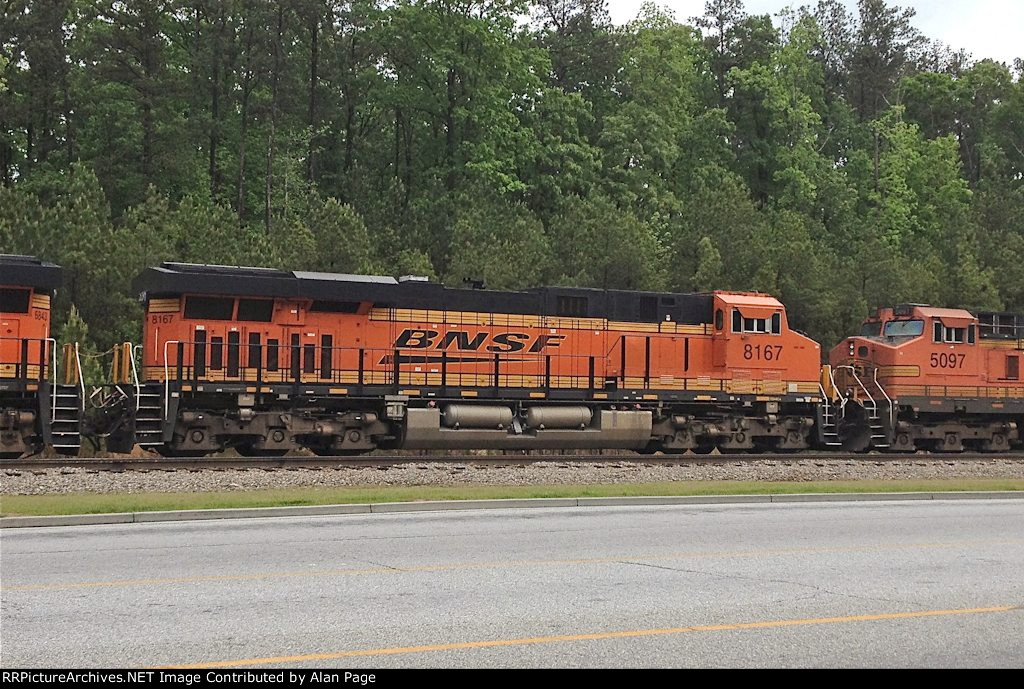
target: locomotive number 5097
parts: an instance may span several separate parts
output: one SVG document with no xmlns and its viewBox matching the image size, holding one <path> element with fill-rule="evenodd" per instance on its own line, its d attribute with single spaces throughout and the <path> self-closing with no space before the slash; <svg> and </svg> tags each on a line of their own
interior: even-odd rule
<svg viewBox="0 0 1024 689">
<path fill-rule="evenodd" d="M 966 357 L 966 354 L 944 353 L 935 353 L 933 352 L 930 357 L 930 366 L 933 368 L 944 368 L 953 369 L 962 368 Z"/>
</svg>

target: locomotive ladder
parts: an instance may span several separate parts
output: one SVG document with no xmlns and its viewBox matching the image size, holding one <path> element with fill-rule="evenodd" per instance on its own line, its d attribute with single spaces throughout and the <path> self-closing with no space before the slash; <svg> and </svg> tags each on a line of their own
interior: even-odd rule
<svg viewBox="0 0 1024 689">
<path fill-rule="evenodd" d="M 135 413 L 135 441 L 141 448 L 152 448 L 163 444 L 164 401 L 160 390 L 152 386 L 142 386 L 137 390 L 136 397 L 137 406 Z"/>
<path fill-rule="evenodd" d="M 833 372 L 830 367 L 828 371 L 831 389 L 838 398 L 838 406 L 834 404 L 830 394 L 826 392 L 823 385 L 819 382 L 819 387 L 822 397 L 822 402 L 820 406 L 821 430 L 821 439 L 825 445 L 834 447 L 842 445 L 839 433 L 839 420 L 844 416 L 847 399 L 841 393 L 836 385 Z"/>
<path fill-rule="evenodd" d="M 80 427 L 82 412 L 78 387 L 74 385 L 56 385 L 52 391 L 53 403 L 51 422 L 51 436 L 53 449 L 62 455 L 73 456 L 78 456 L 81 444 Z"/>
<path fill-rule="evenodd" d="M 864 395 L 864 399 L 859 401 L 867 414 L 870 433 L 870 446 L 876 448 L 886 448 L 890 446 L 888 437 L 879 408 L 879 403 L 870 393 L 853 366 L 838 367 L 848 369 Z M 872 382 L 885 398 L 887 403 L 886 410 L 891 428 L 892 424 L 893 405 L 892 401 L 877 380 L 877 369 L 875 369 Z"/>
<path fill-rule="evenodd" d="M 152 448 L 163 444 L 163 425 L 165 404 L 163 395 L 159 386 L 141 385 L 136 364 L 136 357 L 142 345 L 135 345 L 130 352 L 130 366 L 132 381 L 135 391 L 134 430 L 134 442 L 142 448 Z"/>
<path fill-rule="evenodd" d="M 85 390 L 78 344 L 74 343 L 73 348 L 66 346 L 64 359 L 65 377 L 64 384 L 55 384 L 52 390 L 51 427 L 51 442 L 54 450 L 60 454 L 70 456 L 78 456 L 81 445 L 81 423 L 84 410 Z M 74 369 L 69 371 L 73 363 Z"/>
</svg>

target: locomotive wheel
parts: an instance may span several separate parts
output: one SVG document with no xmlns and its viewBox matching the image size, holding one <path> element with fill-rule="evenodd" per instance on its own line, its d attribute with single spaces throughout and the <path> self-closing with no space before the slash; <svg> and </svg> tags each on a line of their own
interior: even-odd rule
<svg viewBox="0 0 1024 689">
<path fill-rule="evenodd" d="M 698 441 L 697 447 L 694 450 L 695 454 L 710 454 L 717 446 L 714 440 L 702 439 Z"/>
</svg>

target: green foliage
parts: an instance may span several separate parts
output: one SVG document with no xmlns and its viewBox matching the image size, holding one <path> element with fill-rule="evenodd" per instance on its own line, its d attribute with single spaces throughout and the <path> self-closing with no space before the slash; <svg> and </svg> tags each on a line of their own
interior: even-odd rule
<svg viewBox="0 0 1024 689">
<path fill-rule="evenodd" d="M 612 26 L 604 0 L 398 1 L 186 3 L 150 0 L 128 3 L 18 0 L 0 25 L 0 252 L 32 253 L 65 266 L 67 278 L 55 304 L 55 322 L 79 321 L 96 349 L 138 337 L 140 311 L 130 281 L 146 266 L 169 260 L 346 272 L 440 276 L 453 285 L 474 279 L 497 289 L 552 283 L 631 289 L 755 289 L 779 295 L 790 307 L 790 322 L 829 345 L 851 331 L 870 309 L 900 301 L 1024 311 L 1024 86 L 1019 68 L 936 49 L 913 27 L 914 13 L 881 0 L 860 0 L 854 16 L 837 0 L 771 17 L 747 14 L 741 0 L 709 0 L 702 17 L 682 21 L 648 3 L 627 26 Z"/>
<path fill-rule="evenodd" d="M 547 276 L 550 251 L 542 224 L 522 204 L 509 204 L 501 198 L 482 194 L 463 199 L 452 232 L 451 253 L 445 282 L 457 285 L 465 281 L 482 281 L 486 287 L 493 289 L 513 289 L 528 285 L 541 285 Z"/>
<path fill-rule="evenodd" d="M 332 197 L 313 208 L 307 220 L 314 242 L 305 256 L 295 256 L 299 262 L 288 263 L 296 269 L 303 265 L 301 259 L 312 260 L 308 268 L 330 272 L 370 274 L 381 271 L 374 257 L 374 248 L 363 220 L 355 209 Z M 290 233 L 280 233 L 283 237 L 290 238 Z"/>
<path fill-rule="evenodd" d="M 666 280 L 666 272 L 663 249 L 653 226 L 638 219 L 632 212 L 618 208 L 606 197 L 596 195 L 586 198 L 572 197 L 567 199 L 561 212 L 553 219 L 550 233 L 556 264 L 556 281 L 565 284 L 613 289 L 654 290 L 664 288 Z"/>
<path fill-rule="evenodd" d="M 708 236 L 703 236 L 697 246 L 697 261 L 693 279 L 693 288 L 702 291 L 708 291 L 718 288 L 722 283 L 723 264 L 721 255 Z"/>
<path fill-rule="evenodd" d="M 80 373 L 86 385 L 97 385 L 104 382 L 102 363 L 105 358 L 100 352 L 93 351 L 89 335 L 89 327 L 76 307 L 72 303 L 66 322 L 57 330 L 56 341 L 59 349 L 67 345 L 77 346 L 77 355 L 71 365 L 76 367 L 80 366 Z M 67 372 L 59 370 L 58 374 L 62 381 Z"/>
</svg>

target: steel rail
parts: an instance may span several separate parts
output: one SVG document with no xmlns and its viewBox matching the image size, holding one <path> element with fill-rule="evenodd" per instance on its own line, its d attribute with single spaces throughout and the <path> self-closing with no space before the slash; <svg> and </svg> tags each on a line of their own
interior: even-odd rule
<svg viewBox="0 0 1024 689">
<path fill-rule="evenodd" d="M 691 454 L 669 455 L 622 454 L 536 455 L 524 454 L 484 455 L 455 454 L 450 455 L 380 455 L 337 457 L 217 457 L 195 458 L 25 458 L 0 462 L 0 471 L 40 471 L 78 468 L 104 472 L 186 470 L 191 471 L 240 469 L 275 470 L 369 468 L 383 469 L 402 466 L 454 464 L 481 467 L 522 466 L 535 464 L 574 465 L 630 464 L 656 466 L 676 466 L 738 464 L 770 462 L 784 466 L 805 461 L 890 464 L 922 462 L 934 463 L 969 462 L 1024 461 L 1024 453 L 940 453 L 916 454 L 809 452 L 780 454 Z"/>
</svg>

